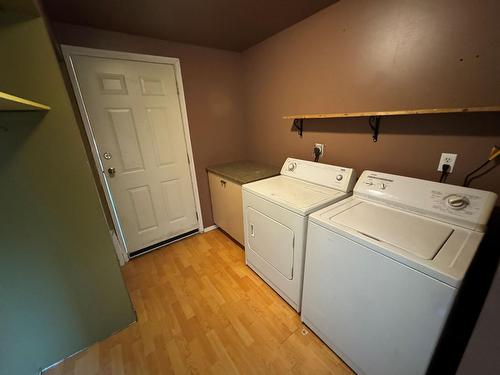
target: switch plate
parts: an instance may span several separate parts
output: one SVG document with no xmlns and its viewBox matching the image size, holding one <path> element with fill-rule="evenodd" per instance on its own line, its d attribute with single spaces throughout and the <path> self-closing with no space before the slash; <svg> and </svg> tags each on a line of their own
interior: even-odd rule
<svg viewBox="0 0 500 375">
<path fill-rule="evenodd" d="M 324 146 L 326 145 L 322 144 L 316 143 L 314 144 L 313 153 L 313 157 L 314 155 L 314 148 L 318 148 L 320 149 L 320 153 L 319 157 L 321 158 L 323 156 L 324 152 Z"/>
<path fill-rule="evenodd" d="M 437 170 L 442 173 L 442 165 L 445 164 L 451 165 L 449 170 L 448 173 L 452 173 L 454 168 L 455 163 L 457 158 L 457 154 L 447 153 L 442 153 L 441 156 L 438 166 Z"/>
</svg>

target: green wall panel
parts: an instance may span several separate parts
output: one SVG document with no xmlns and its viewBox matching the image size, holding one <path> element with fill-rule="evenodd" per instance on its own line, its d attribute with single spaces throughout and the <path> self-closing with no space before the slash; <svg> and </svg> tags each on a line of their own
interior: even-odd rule
<svg viewBox="0 0 500 375">
<path fill-rule="evenodd" d="M 121 275 L 75 117 L 43 20 L 11 13 L 0 13 L 0 90 L 49 105 L 53 109 L 46 113 L 28 113 L 0 112 L 0 374 L 35 374 L 41 369 L 97 341 L 126 326 L 135 320 L 135 315 Z"/>
</svg>

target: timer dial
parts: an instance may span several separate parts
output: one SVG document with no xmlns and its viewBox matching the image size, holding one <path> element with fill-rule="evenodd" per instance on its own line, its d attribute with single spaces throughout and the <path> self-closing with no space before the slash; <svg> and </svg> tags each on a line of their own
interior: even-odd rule
<svg viewBox="0 0 500 375">
<path fill-rule="evenodd" d="M 288 167 L 288 171 L 294 171 L 296 169 L 297 165 L 295 162 L 291 162 L 290 164 L 289 162 L 287 169 Z"/>
<path fill-rule="evenodd" d="M 470 202 L 469 201 L 466 197 L 454 194 L 447 197 L 446 202 L 449 207 L 453 209 L 459 210 L 464 208 L 468 206 Z"/>
</svg>

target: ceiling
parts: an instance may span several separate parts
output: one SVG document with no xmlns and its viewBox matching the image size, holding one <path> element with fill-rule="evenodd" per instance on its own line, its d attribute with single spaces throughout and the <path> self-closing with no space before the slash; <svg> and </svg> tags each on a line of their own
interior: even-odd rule
<svg viewBox="0 0 500 375">
<path fill-rule="evenodd" d="M 144 36 L 229 50 L 242 51 L 276 33 L 306 18 L 316 12 L 336 2 L 338 0 L 126 0 L 43 0 L 46 13 L 51 20 Z"/>
</svg>

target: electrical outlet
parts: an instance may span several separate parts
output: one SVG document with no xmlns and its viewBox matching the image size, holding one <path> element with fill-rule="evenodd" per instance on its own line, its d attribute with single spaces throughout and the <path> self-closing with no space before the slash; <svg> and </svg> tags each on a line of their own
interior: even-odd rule
<svg viewBox="0 0 500 375">
<path fill-rule="evenodd" d="M 437 171 L 442 172 L 442 168 L 443 164 L 448 164 L 450 167 L 448 171 L 448 173 L 452 173 L 454 168 L 455 163 L 457 158 L 457 154 L 446 153 L 442 153 L 441 156 L 438 166 L 438 167 Z"/>
<path fill-rule="evenodd" d="M 320 149 L 320 153 L 319 157 L 322 157 L 324 153 L 324 146 L 326 145 L 322 144 L 316 143 L 314 144 L 313 153 L 313 157 L 314 155 L 314 148 L 318 148 Z"/>
</svg>

